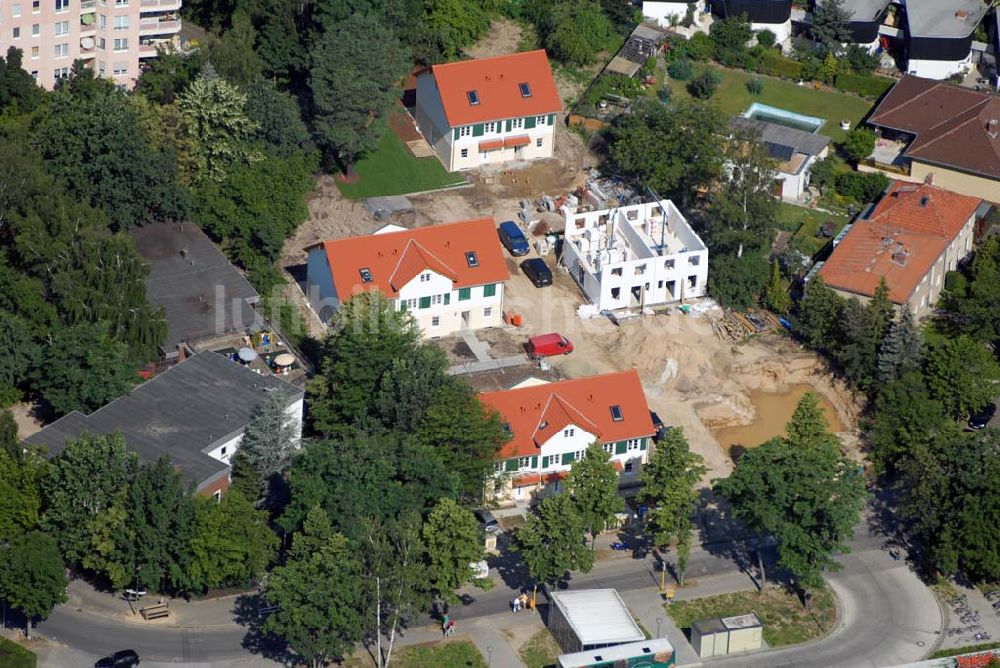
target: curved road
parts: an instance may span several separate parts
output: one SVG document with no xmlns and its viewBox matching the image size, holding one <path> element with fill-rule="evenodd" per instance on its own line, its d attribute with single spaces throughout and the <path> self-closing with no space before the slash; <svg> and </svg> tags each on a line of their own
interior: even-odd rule
<svg viewBox="0 0 1000 668">
<path fill-rule="evenodd" d="M 934 596 L 902 562 L 893 561 L 881 547 L 883 538 L 871 535 L 866 527 L 860 527 L 851 543 L 852 552 L 839 558 L 843 569 L 826 577 L 842 603 L 842 623 L 831 635 L 803 646 L 759 654 L 712 660 L 716 665 L 757 667 L 828 666 L 876 667 L 891 666 L 921 659 L 935 644 L 943 622 Z M 40 633 L 75 649 L 99 656 L 123 647 L 135 648 L 145 660 L 192 663 L 245 659 L 251 655 L 242 645 L 248 629 L 229 622 L 210 627 L 145 627 L 83 612 L 69 606 L 60 606 L 38 629 Z M 571 587 L 614 587 L 623 591 L 653 588 L 655 580 L 647 562 L 619 560 L 604 563 L 592 573 L 574 577 Z M 503 586 L 480 596 L 474 604 L 452 612 L 455 619 L 479 617 L 506 611 L 511 592 Z M 691 554 L 688 575 L 704 579 L 738 570 L 729 559 L 698 548 Z"/>
</svg>

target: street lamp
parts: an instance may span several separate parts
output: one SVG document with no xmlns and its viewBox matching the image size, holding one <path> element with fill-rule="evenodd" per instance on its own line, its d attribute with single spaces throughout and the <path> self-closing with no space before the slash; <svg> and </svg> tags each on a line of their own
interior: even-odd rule
<svg viewBox="0 0 1000 668">
<path fill-rule="evenodd" d="M 488 645 L 486 649 L 487 649 L 488 657 L 488 668 L 491 668 L 492 662 L 492 646 Z"/>
<path fill-rule="evenodd" d="M 656 620 L 657 624 L 657 638 L 663 637 L 661 635 L 661 630 L 662 618 L 658 617 Z"/>
</svg>

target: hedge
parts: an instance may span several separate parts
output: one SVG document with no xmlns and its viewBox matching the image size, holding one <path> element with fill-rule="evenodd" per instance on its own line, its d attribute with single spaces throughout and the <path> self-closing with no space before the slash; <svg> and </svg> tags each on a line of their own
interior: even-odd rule
<svg viewBox="0 0 1000 668">
<path fill-rule="evenodd" d="M 759 58 L 757 70 L 762 74 L 786 79 L 797 80 L 801 78 L 802 65 L 798 62 L 782 55 L 775 49 L 766 50 Z"/>
<path fill-rule="evenodd" d="M 4 638 L 0 637 L 0 665 L 4 668 L 36 668 L 37 659 L 36 655 L 23 647 Z"/>
<path fill-rule="evenodd" d="M 877 98 L 884 94 L 896 81 L 890 78 L 862 75 L 850 73 L 842 73 L 837 75 L 835 82 L 835 88 L 841 90 L 858 94 L 865 97 Z"/>
</svg>

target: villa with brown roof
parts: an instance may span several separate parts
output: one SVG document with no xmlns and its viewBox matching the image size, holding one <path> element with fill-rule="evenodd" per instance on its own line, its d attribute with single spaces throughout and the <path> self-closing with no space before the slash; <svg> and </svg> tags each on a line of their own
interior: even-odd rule
<svg viewBox="0 0 1000 668">
<path fill-rule="evenodd" d="M 981 199 L 955 193 L 927 184 L 918 185 L 895 181 L 877 204 L 864 216 L 853 223 L 835 246 L 830 258 L 817 271 L 828 286 L 844 297 L 856 297 L 865 303 L 873 296 L 881 280 L 885 278 L 891 302 L 899 306 L 906 304 L 916 318 L 929 314 L 943 287 L 945 272 L 953 270 L 972 250 L 974 230 Z"/>
<path fill-rule="evenodd" d="M 435 65 L 417 76 L 415 120 L 418 128 L 446 168 L 452 171 L 515 160 L 529 160 L 551 157 L 553 153 L 555 124 L 562 105 L 545 50 L 536 50 L 508 55 Z"/>
<path fill-rule="evenodd" d="M 947 83 L 905 75 L 878 105 L 868 120 L 879 135 L 874 152 L 858 166 L 861 171 L 883 171 L 893 178 L 920 183 L 932 176 L 935 186 L 995 203 L 1000 202 L 1000 97 Z"/>
<path fill-rule="evenodd" d="M 510 437 L 495 456 L 496 486 L 493 491 L 500 502 L 526 500 L 544 491 L 558 491 L 559 483 L 568 473 L 574 461 L 580 459 L 591 444 L 598 440 L 621 474 L 623 481 L 635 480 L 641 465 L 647 458 L 650 441 L 656 431 L 637 371 L 633 369 L 628 371 L 554 382 L 531 381 L 508 390 L 482 393 L 479 397 L 483 404 L 498 411 Z"/>
<path fill-rule="evenodd" d="M 327 322 L 343 302 L 360 292 L 377 290 L 393 301 L 397 309 L 410 311 L 425 336 L 434 337 L 446 335 L 464 328 L 473 329 L 500 325 L 502 321 L 504 283 L 509 277 L 493 218 L 484 218 L 412 229 L 388 226 L 370 235 L 323 242 L 308 248 L 306 290 L 310 305 L 323 322 Z"/>
</svg>

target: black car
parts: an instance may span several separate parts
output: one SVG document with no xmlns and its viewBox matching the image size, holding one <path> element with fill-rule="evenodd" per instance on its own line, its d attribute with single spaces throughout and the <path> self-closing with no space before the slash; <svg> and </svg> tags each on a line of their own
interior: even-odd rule
<svg viewBox="0 0 1000 668">
<path fill-rule="evenodd" d="M 122 650 L 101 659 L 95 664 L 95 668 L 133 668 L 140 664 L 140 659 L 137 653 L 133 650 Z"/>
<path fill-rule="evenodd" d="M 976 430 L 980 430 L 985 428 L 996 413 L 997 407 L 995 403 L 990 403 L 981 411 L 971 416 L 968 423 L 970 429 Z"/>
<path fill-rule="evenodd" d="M 522 262 L 520 266 L 525 275 L 529 278 L 535 287 L 542 287 L 551 285 L 553 281 L 553 276 L 551 271 L 543 260 L 539 258 L 532 258 Z"/>
</svg>

